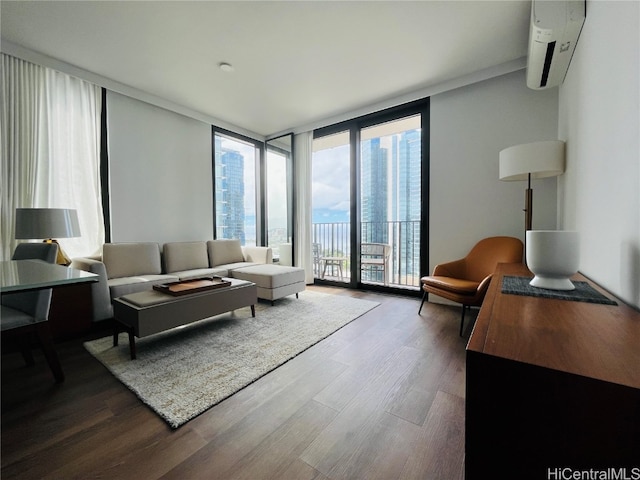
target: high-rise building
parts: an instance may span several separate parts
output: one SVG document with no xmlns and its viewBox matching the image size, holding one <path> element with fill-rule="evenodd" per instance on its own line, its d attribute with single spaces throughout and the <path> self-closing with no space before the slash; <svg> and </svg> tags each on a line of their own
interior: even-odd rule
<svg viewBox="0 0 640 480">
<path fill-rule="evenodd" d="M 421 133 L 418 128 L 382 137 L 365 140 L 361 143 L 361 202 L 362 242 L 389 243 L 397 254 L 392 255 L 393 271 L 402 277 L 401 283 L 408 282 L 410 277 L 418 273 L 420 253 L 421 185 Z M 368 280 L 375 280 L 374 272 L 368 272 L 362 276 Z"/>
<path fill-rule="evenodd" d="M 387 223 L 389 219 L 388 196 L 388 149 L 381 147 L 380 138 L 373 138 L 362 142 L 361 147 L 361 221 L 363 225 L 362 242 L 388 243 L 388 234 Z"/>
<path fill-rule="evenodd" d="M 215 149 L 216 215 L 217 238 L 239 239 L 242 245 L 245 245 L 246 238 L 245 233 L 244 182 L 244 157 L 237 151 L 223 148 L 217 136 Z"/>
<path fill-rule="evenodd" d="M 405 221 L 419 221 L 421 216 L 421 135 L 419 130 L 410 130 L 402 133 L 399 137 L 398 168 L 399 173 L 398 178 L 399 182 L 398 189 L 398 220 Z"/>
<path fill-rule="evenodd" d="M 403 253 L 399 260 L 400 264 L 398 270 L 408 277 L 419 273 L 420 257 L 420 241 L 421 199 L 421 130 L 410 130 L 404 132 L 399 136 L 398 169 L 398 221 L 400 219 L 398 236 L 402 244 L 401 248 Z"/>
</svg>

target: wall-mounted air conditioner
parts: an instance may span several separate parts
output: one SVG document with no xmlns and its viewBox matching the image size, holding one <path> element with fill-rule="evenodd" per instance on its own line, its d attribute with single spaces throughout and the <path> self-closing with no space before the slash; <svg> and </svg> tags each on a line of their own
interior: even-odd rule
<svg viewBox="0 0 640 480">
<path fill-rule="evenodd" d="M 563 82 L 578 40 L 586 15 L 586 0 L 532 0 L 527 69 L 527 87 L 537 90 L 557 86 Z"/>
</svg>

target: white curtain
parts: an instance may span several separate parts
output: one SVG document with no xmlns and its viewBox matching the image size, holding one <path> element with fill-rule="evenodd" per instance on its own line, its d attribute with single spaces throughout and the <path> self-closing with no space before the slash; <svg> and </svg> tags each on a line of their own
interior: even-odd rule
<svg viewBox="0 0 640 480">
<path fill-rule="evenodd" d="M 294 224 L 295 232 L 295 265 L 305 268 L 305 281 L 308 285 L 313 283 L 312 234 L 312 215 L 311 174 L 312 146 L 313 136 L 312 132 L 306 132 L 295 135 L 294 140 L 294 153 L 296 192 L 296 216 Z"/>
<path fill-rule="evenodd" d="M 79 79 L 2 53 L 2 96 L 0 105 L 2 124 L 0 131 L 2 148 L 1 189 L 1 201 L 2 227 L 0 231 L 1 248 L 0 259 L 9 260 L 18 241 L 14 239 L 15 209 L 23 207 L 75 208 L 78 213 L 81 234 L 79 238 L 59 239 L 60 244 L 70 258 L 94 254 L 104 244 L 104 226 L 100 187 L 100 131 L 101 93 L 99 87 Z"/>
</svg>

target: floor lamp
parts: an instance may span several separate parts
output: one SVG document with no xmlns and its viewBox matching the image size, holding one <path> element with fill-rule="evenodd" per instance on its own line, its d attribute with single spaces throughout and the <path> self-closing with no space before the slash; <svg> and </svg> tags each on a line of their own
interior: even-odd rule
<svg viewBox="0 0 640 480">
<path fill-rule="evenodd" d="M 46 239 L 43 241 L 52 243 L 57 242 L 54 238 L 68 238 L 80 236 L 80 230 L 77 213 L 76 209 L 50 208 L 17 208 L 15 220 L 15 239 Z M 58 256 L 56 263 L 63 265 L 69 265 L 71 261 L 59 246 L 58 251 Z"/>
<path fill-rule="evenodd" d="M 499 179 L 505 181 L 527 181 L 528 183 L 525 193 L 525 230 L 532 230 L 533 206 L 533 191 L 531 187 L 531 179 L 550 177 L 562 174 L 565 168 L 565 143 L 561 141 L 542 141 L 513 146 L 502 150 L 499 155 Z"/>
</svg>

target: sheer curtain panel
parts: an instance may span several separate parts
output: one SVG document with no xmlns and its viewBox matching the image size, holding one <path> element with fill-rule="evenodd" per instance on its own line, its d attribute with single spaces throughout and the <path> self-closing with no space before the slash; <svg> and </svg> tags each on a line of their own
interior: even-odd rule
<svg viewBox="0 0 640 480">
<path fill-rule="evenodd" d="M 302 132 L 294 137 L 296 199 L 296 213 L 294 225 L 295 231 L 295 265 L 305 268 L 305 281 L 308 285 L 313 283 L 312 244 L 311 191 L 311 165 L 313 132 Z"/>
<path fill-rule="evenodd" d="M 2 93 L 0 106 L 2 122 L 0 131 L 2 148 L 1 209 L 2 218 L 0 259 L 9 260 L 17 242 L 14 237 L 15 210 L 20 207 L 59 208 L 77 209 L 82 237 L 59 240 L 60 244 L 70 257 L 95 254 L 104 242 L 104 226 L 100 187 L 100 132 L 101 91 L 99 87 L 79 79 L 2 53 Z"/>
</svg>

